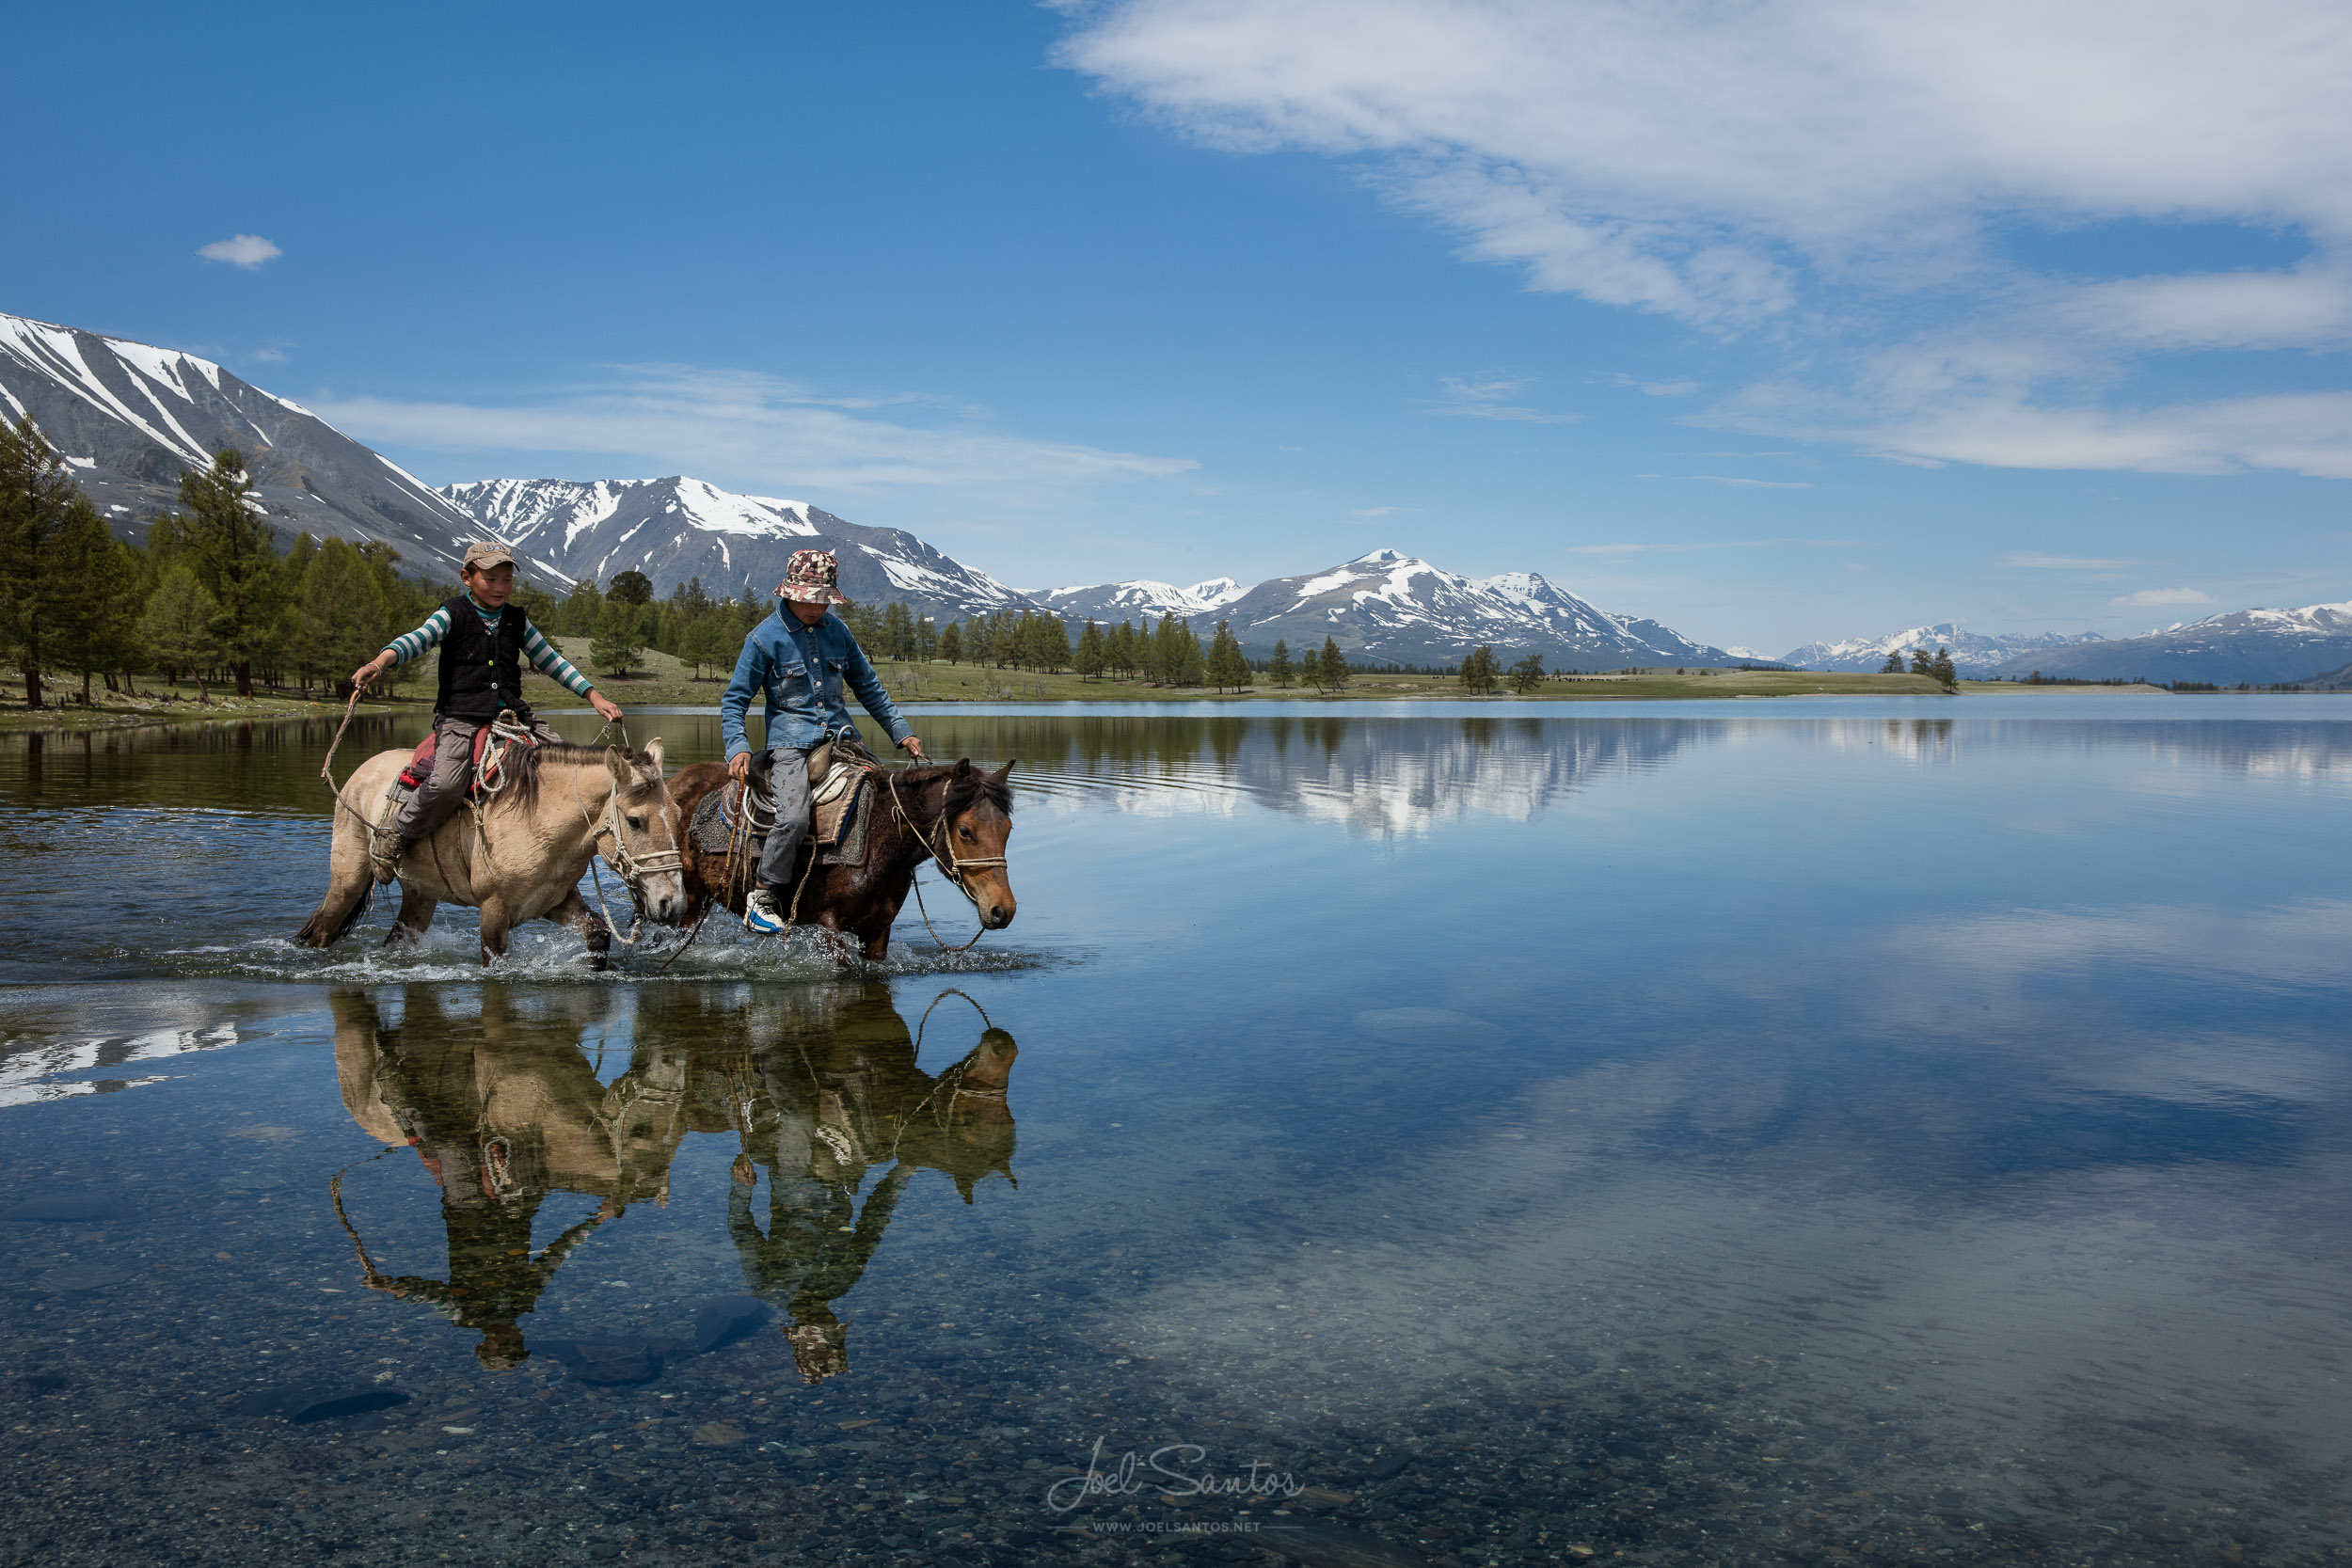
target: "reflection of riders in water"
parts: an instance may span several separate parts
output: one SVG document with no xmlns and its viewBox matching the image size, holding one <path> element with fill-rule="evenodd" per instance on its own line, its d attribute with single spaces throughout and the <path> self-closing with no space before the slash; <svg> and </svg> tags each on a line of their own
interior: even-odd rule
<svg viewBox="0 0 2352 1568">
<path fill-rule="evenodd" d="M 579 1027 L 565 1028 L 552 1039 L 516 1015 L 503 990 L 485 991 L 479 1020 L 443 1015 L 437 991 L 416 989 L 398 1025 L 386 1024 L 365 993 L 336 994 L 337 1053 L 346 1106 L 364 1128 L 387 1142 L 412 1146 L 440 1187 L 450 1278 L 384 1275 L 362 1253 L 365 1284 L 399 1297 L 430 1302 L 453 1321 L 484 1335 L 476 1355 L 493 1370 L 512 1367 L 529 1355 L 516 1320 L 529 1314 L 572 1247 L 639 1196 L 665 1196 L 670 1158 L 683 1135 L 683 1053 L 642 1051 L 608 1089 L 578 1048 Z M 543 1199 L 557 1189 L 597 1196 L 601 1206 L 533 1257 L 531 1231 Z"/>
<path fill-rule="evenodd" d="M 913 1174 L 927 1165 L 947 1172 L 968 1203 L 977 1180 L 999 1168 L 1009 1177 L 1013 1131 L 1004 1094 L 1016 1048 L 1009 1035 L 991 1027 L 972 1053 L 934 1079 L 915 1066 L 916 1044 L 882 986 L 852 993 L 843 1006 L 788 1022 L 785 1034 L 737 1064 L 727 1101 L 742 1143 L 729 1196 L 728 1224 L 750 1289 L 783 1308 L 797 1367 L 810 1384 L 848 1370 L 847 1324 L 832 1306 L 859 1282 Z M 768 1224 L 763 1232 L 755 1214 L 754 1195 L 760 1167 L 769 1173 Z M 890 1164 L 860 1210 L 856 1196 L 872 1165 Z"/>
<path fill-rule="evenodd" d="M 669 1165 L 687 1131 L 736 1130 L 741 1146 L 729 1189 L 727 1223 L 751 1289 L 785 1310 L 796 1363 L 809 1383 L 846 1370 L 846 1325 L 831 1306 L 859 1282 L 913 1174 L 925 1165 L 947 1172 L 968 1203 L 977 1180 L 1009 1166 L 1014 1132 L 1004 1092 L 1017 1048 L 1009 1036 L 991 1027 L 971 1053 L 934 1078 L 915 1066 L 916 1044 L 884 985 L 815 988 L 745 1005 L 723 993 L 684 990 L 635 1004 L 630 1065 L 608 1087 L 578 1044 L 596 1021 L 537 997 L 529 1012 L 502 987 L 483 991 L 479 1017 L 449 1014 L 438 990 L 412 987 L 400 1017 L 389 1021 L 366 992 L 334 995 L 338 1066 L 346 1107 L 362 1127 L 387 1143 L 412 1146 L 440 1188 L 450 1278 L 386 1275 L 360 1247 L 366 1285 L 434 1307 L 484 1338 L 476 1354 L 491 1369 L 510 1368 L 529 1355 L 519 1325 L 578 1243 L 641 1196 L 667 1200 Z M 531 1227 L 545 1198 L 556 1190 L 598 1197 L 601 1206 L 533 1256 Z M 771 1174 L 766 1229 L 753 1212 L 759 1167 Z M 860 1210 L 856 1196 L 870 1167 L 889 1166 Z"/>
</svg>

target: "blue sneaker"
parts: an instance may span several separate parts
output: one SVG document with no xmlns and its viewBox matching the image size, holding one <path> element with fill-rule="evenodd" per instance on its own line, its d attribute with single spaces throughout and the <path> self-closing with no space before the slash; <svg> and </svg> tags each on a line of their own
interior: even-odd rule
<svg viewBox="0 0 2352 1568">
<path fill-rule="evenodd" d="M 747 929 L 758 934 L 772 934 L 785 930 L 786 919 L 778 908 L 773 891 L 763 887 L 755 890 L 747 897 L 744 923 Z"/>
</svg>

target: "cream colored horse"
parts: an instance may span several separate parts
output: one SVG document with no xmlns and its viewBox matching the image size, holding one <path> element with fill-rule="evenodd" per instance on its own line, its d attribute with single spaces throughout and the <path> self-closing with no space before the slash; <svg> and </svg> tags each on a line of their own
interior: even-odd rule
<svg viewBox="0 0 2352 1568">
<path fill-rule="evenodd" d="M 679 870 L 680 820 L 663 778 L 661 742 L 657 738 L 643 752 L 552 744 L 509 753 L 507 784 L 478 811 L 461 809 L 430 836 L 408 847 L 398 868 L 404 901 L 387 942 L 421 939 L 441 901 L 480 908 L 480 947 L 485 964 L 504 954 L 512 928 L 542 916 L 582 933 L 596 967 L 602 968 L 612 937 L 606 923 L 580 895 L 577 884 L 598 853 L 620 874 L 644 919 L 673 926 L 684 916 L 687 899 Z M 322 949 L 343 937 L 361 914 L 373 877 L 369 856 L 370 826 L 389 814 L 385 793 L 412 753 L 404 750 L 383 752 L 360 766 L 342 787 L 333 832 L 327 891 L 296 940 Z"/>
</svg>

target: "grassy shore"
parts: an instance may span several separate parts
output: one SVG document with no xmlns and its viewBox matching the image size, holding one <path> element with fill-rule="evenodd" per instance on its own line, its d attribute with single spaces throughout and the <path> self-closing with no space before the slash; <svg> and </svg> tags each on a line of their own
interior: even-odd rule
<svg viewBox="0 0 2352 1568">
<path fill-rule="evenodd" d="M 1465 700 L 1454 677 L 1386 673 L 1355 675 L 1343 692 L 1318 692 L 1310 688 L 1277 689 L 1264 682 L 1238 692 L 1157 687 L 1140 682 L 886 660 L 877 666 L 895 700 L 913 708 L 968 703 L 1325 701 Z M 1942 689 L 1926 676 L 1663 668 L 1633 673 L 1549 678 L 1525 699 L 1507 690 L 1478 701 L 1606 702 L 1834 695 L 1938 695 Z M 152 682 L 135 698 L 101 692 L 93 709 L 72 704 L 27 712 L 19 677 L 0 689 L 0 732 L 32 729 L 78 731 L 150 724 L 270 719 L 340 713 L 340 701 L 273 692 L 242 701 L 215 687 L 200 704 L 193 685 L 171 689 Z M 644 669 L 623 675 L 595 674 L 598 687 L 625 706 L 715 707 L 725 687 L 725 671 L 697 673 L 670 656 L 647 650 Z M 434 689 L 429 666 L 392 700 L 362 702 L 361 713 L 392 714 L 429 710 Z M 1960 692 L 2076 692 L 2167 694 L 2157 687 L 2028 687 L 1998 682 L 1962 681 Z M 534 674 L 526 675 L 526 694 L 533 704 L 556 710 L 580 705 L 570 693 Z M 565 638 L 558 643 L 581 669 L 591 669 L 586 638 Z M 78 688 L 51 693 L 74 697 Z"/>
</svg>

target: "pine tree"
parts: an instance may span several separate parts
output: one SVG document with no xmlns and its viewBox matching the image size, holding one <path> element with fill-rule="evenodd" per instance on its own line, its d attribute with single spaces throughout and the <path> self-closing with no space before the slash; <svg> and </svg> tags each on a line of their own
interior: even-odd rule
<svg viewBox="0 0 2352 1568">
<path fill-rule="evenodd" d="M 653 583 L 642 571 L 628 570 L 614 575 L 608 586 L 604 596 L 611 602 L 633 606 L 642 606 L 650 603 L 653 597 Z"/>
<path fill-rule="evenodd" d="M 1081 630 L 1073 659 L 1073 670 L 1083 678 L 1097 678 L 1103 673 L 1106 663 L 1106 646 L 1103 628 L 1092 617 L 1089 617 Z"/>
<path fill-rule="evenodd" d="M 548 636 L 592 636 L 596 630 L 603 610 L 604 600 L 592 579 L 582 579 L 575 583 L 569 594 L 550 615 L 542 629 Z"/>
<path fill-rule="evenodd" d="M 1905 673 L 1904 662 L 1899 649 L 1889 653 L 1885 662 L 1877 673 L 1883 674 L 1900 674 Z"/>
<path fill-rule="evenodd" d="M 914 633 L 914 657 L 927 664 L 938 656 L 940 634 L 932 617 L 923 616 L 915 622 Z"/>
<path fill-rule="evenodd" d="M 1049 613 L 1039 618 L 1036 639 L 1040 665 L 1048 672 L 1058 671 L 1072 664 L 1073 653 L 1066 623 L 1057 614 Z"/>
<path fill-rule="evenodd" d="M 886 657 L 903 659 L 911 656 L 913 638 L 913 616 L 904 601 L 893 601 L 883 610 L 877 641 L 879 649 Z"/>
<path fill-rule="evenodd" d="M 214 627 L 218 605 L 189 564 L 183 562 L 168 569 L 150 597 L 138 626 L 137 635 L 171 680 L 183 673 L 192 673 L 199 686 L 199 701 L 206 701 L 203 673 L 219 656 L 220 648 Z"/>
<path fill-rule="evenodd" d="M 623 600 L 608 598 L 591 644 L 590 657 L 599 671 L 616 675 L 625 673 L 641 664 L 644 641 L 638 606 Z"/>
<path fill-rule="evenodd" d="M 1923 675 L 1932 674 L 1932 658 L 1923 649 L 1914 648 L 1911 652 L 1910 673 Z"/>
<path fill-rule="evenodd" d="M 1277 689 L 1287 689 L 1294 684 L 1295 673 L 1286 641 L 1278 639 L 1266 673 L 1270 681 Z"/>
<path fill-rule="evenodd" d="M 43 705 L 41 674 L 50 653 L 47 634 L 70 593 L 56 554 L 56 543 L 65 530 L 72 503 L 78 491 L 67 475 L 65 466 L 26 414 L 10 426 L 0 421 L 0 639 L 23 667 L 27 707 L 37 709 Z"/>
<path fill-rule="evenodd" d="M 1335 691 L 1344 689 L 1349 682 L 1349 672 L 1344 658 L 1331 636 L 1327 636 L 1320 656 L 1321 668 L 1318 688 Z"/>
<path fill-rule="evenodd" d="M 1108 633 L 1105 639 L 1105 663 L 1110 670 L 1124 678 L 1132 677 L 1137 667 L 1138 659 L 1135 628 L 1123 617 L 1121 622 Z"/>
<path fill-rule="evenodd" d="M 937 654 L 952 665 L 960 663 L 965 652 L 962 635 L 959 622 L 949 622 L 940 634 Z"/>
<path fill-rule="evenodd" d="M 1946 647 L 1940 645 L 1930 665 L 1929 673 L 1941 684 L 1948 689 L 1957 687 L 1957 673 L 1955 666 Z"/>
<path fill-rule="evenodd" d="M 1221 619 L 1217 624 L 1207 657 L 1205 673 L 1210 684 L 1220 691 L 1229 688 L 1238 690 L 1248 684 L 1249 671 L 1236 641 L 1232 635 L 1227 622 Z"/>
<path fill-rule="evenodd" d="M 91 678 L 101 671 L 115 669 L 126 650 L 139 604 L 125 600 L 124 582 L 136 583 L 136 571 L 127 558 L 129 552 L 113 538 L 92 502 L 76 488 L 68 505 L 64 525 L 52 546 L 56 576 L 64 591 L 58 598 L 50 644 L 58 666 L 82 676 L 82 705 L 91 705 Z"/>
<path fill-rule="evenodd" d="M 218 451 L 208 469 L 183 469 L 179 483 L 180 515 L 173 520 L 199 582 L 215 600 L 214 637 L 241 698 L 253 695 L 252 666 L 257 654 L 268 650 L 267 635 L 277 623 L 283 586 L 269 528 L 258 507 L 246 498 L 249 482 L 241 453 L 232 447 Z"/>
<path fill-rule="evenodd" d="M 1511 666 L 1508 673 L 1514 690 L 1522 696 L 1534 693 L 1545 677 L 1542 656 L 1538 653 L 1530 655 Z"/>
<path fill-rule="evenodd" d="M 713 612 L 703 615 L 689 626 L 681 643 L 679 657 L 689 662 L 698 678 L 703 668 L 730 664 L 738 655 L 739 640 L 731 636 L 731 619 Z"/>
</svg>

